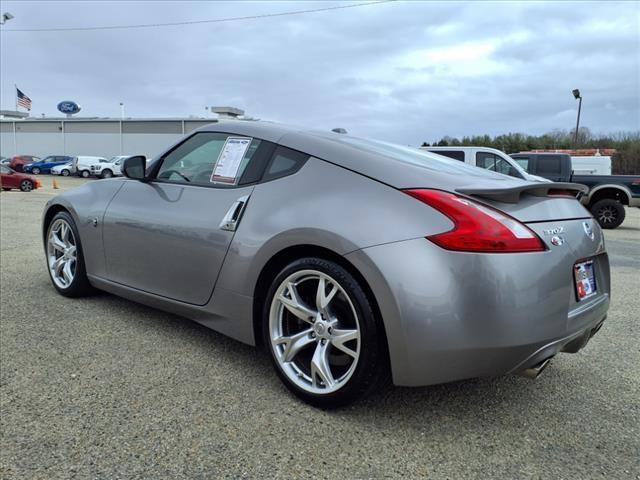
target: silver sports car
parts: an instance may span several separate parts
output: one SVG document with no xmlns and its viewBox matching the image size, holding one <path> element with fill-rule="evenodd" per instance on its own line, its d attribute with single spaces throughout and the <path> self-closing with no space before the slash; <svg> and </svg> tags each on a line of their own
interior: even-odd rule
<svg viewBox="0 0 640 480">
<path fill-rule="evenodd" d="M 125 177 L 94 181 L 50 199 L 44 211 L 43 234 L 48 271 L 54 287 L 63 295 L 76 298 L 98 289 L 187 317 L 247 344 L 264 344 L 283 383 L 303 400 L 325 408 L 345 404 L 373 390 L 390 377 L 395 385 L 420 386 L 474 377 L 519 373 L 535 377 L 558 352 L 578 352 L 600 328 L 609 308 L 610 283 L 609 264 L 601 229 L 576 198 L 583 187 L 573 184 L 526 182 L 407 147 L 358 138 L 342 133 L 312 131 L 264 122 L 232 121 L 210 124 L 179 141 L 145 168 L 145 157 L 130 157 L 124 164 Z"/>
</svg>

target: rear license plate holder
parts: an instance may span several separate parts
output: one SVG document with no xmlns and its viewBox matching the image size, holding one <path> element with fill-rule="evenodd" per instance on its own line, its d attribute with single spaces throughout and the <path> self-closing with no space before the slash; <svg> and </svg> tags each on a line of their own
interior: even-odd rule
<svg viewBox="0 0 640 480">
<path fill-rule="evenodd" d="M 595 265 L 593 260 L 589 260 L 587 261 L 579 262 L 574 265 L 573 270 L 574 281 L 576 296 L 579 302 L 592 297 L 597 294 L 597 289 L 595 273 Z"/>
</svg>

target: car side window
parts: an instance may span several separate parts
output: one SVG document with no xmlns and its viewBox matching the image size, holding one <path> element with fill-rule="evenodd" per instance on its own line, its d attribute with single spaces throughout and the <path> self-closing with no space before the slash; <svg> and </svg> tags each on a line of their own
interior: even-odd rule
<svg viewBox="0 0 640 480">
<path fill-rule="evenodd" d="M 262 177 L 262 181 L 267 181 L 272 180 L 293 174 L 299 170 L 310 156 L 304 153 L 281 146 L 278 146 L 275 151 Z"/>
<path fill-rule="evenodd" d="M 174 183 L 182 183 L 211 186 L 215 184 L 212 180 L 213 171 L 220 159 L 227 138 L 248 138 L 242 136 L 211 132 L 200 132 L 190 137 L 163 157 L 155 178 Z M 246 150 L 235 175 L 235 180 L 233 184 L 237 184 L 245 169 L 261 143 L 260 139 L 249 139 L 250 143 Z"/>
<path fill-rule="evenodd" d="M 501 157 L 493 153 L 487 152 L 476 152 L 476 166 L 507 175 L 518 178 L 522 178 L 519 172 L 507 161 Z"/>
<path fill-rule="evenodd" d="M 464 162 L 465 160 L 465 153 L 464 151 L 456 150 L 430 150 L 431 152 L 436 154 L 445 156 L 452 159 Z"/>
<path fill-rule="evenodd" d="M 11 170 L 7 167 L 5 166 L 1 166 L 0 168 L 0 172 L 6 174 L 10 173 Z"/>
</svg>

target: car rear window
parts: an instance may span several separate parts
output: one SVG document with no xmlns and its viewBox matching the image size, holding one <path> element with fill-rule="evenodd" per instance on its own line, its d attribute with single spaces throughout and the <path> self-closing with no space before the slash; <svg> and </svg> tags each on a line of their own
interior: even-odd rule
<svg viewBox="0 0 640 480">
<path fill-rule="evenodd" d="M 554 155 L 541 155 L 537 157 L 537 173 L 542 175 L 549 174 L 556 174 L 560 173 L 561 169 L 561 157 Z"/>
<path fill-rule="evenodd" d="M 498 174 L 466 164 L 457 160 L 450 159 L 441 155 L 415 148 L 374 140 L 345 136 L 341 136 L 340 141 L 365 151 L 379 155 L 382 155 L 397 161 L 420 166 L 435 171 L 448 173 L 456 175 L 464 175 L 480 177 L 494 177 Z"/>
</svg>

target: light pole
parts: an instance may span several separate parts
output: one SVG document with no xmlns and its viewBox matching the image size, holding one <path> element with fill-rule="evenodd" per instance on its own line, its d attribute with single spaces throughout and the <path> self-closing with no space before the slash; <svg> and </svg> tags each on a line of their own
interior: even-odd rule
<svg viewBox="0 0 640 480">
<path fill-rule="evenodd" d="M 121 115 L 121 116 L 122 121 L 125 117 L 125 109 L 123 101 L 118 104 L 120 105 Z"/>
<path fill-rule="evenodd" d="M 7 12 L 6 12 L 2 14 L 0 22 L 0 25 L 4 25 L 6 22 L 7 21 L 13 19 L 14 17 L 11 13 Z"/>
<path fill-rule="evenodd" d="M 577 146 L 578 135 L 580 118 L 581 108 L 582 98 L 579 89 L 574 89 L 572 92 L 574 96 L 575 99 L 579 99 L 579 105 L 578 110 L 576 127 L 574 137 L 574 145 Z"/>
</svg>

